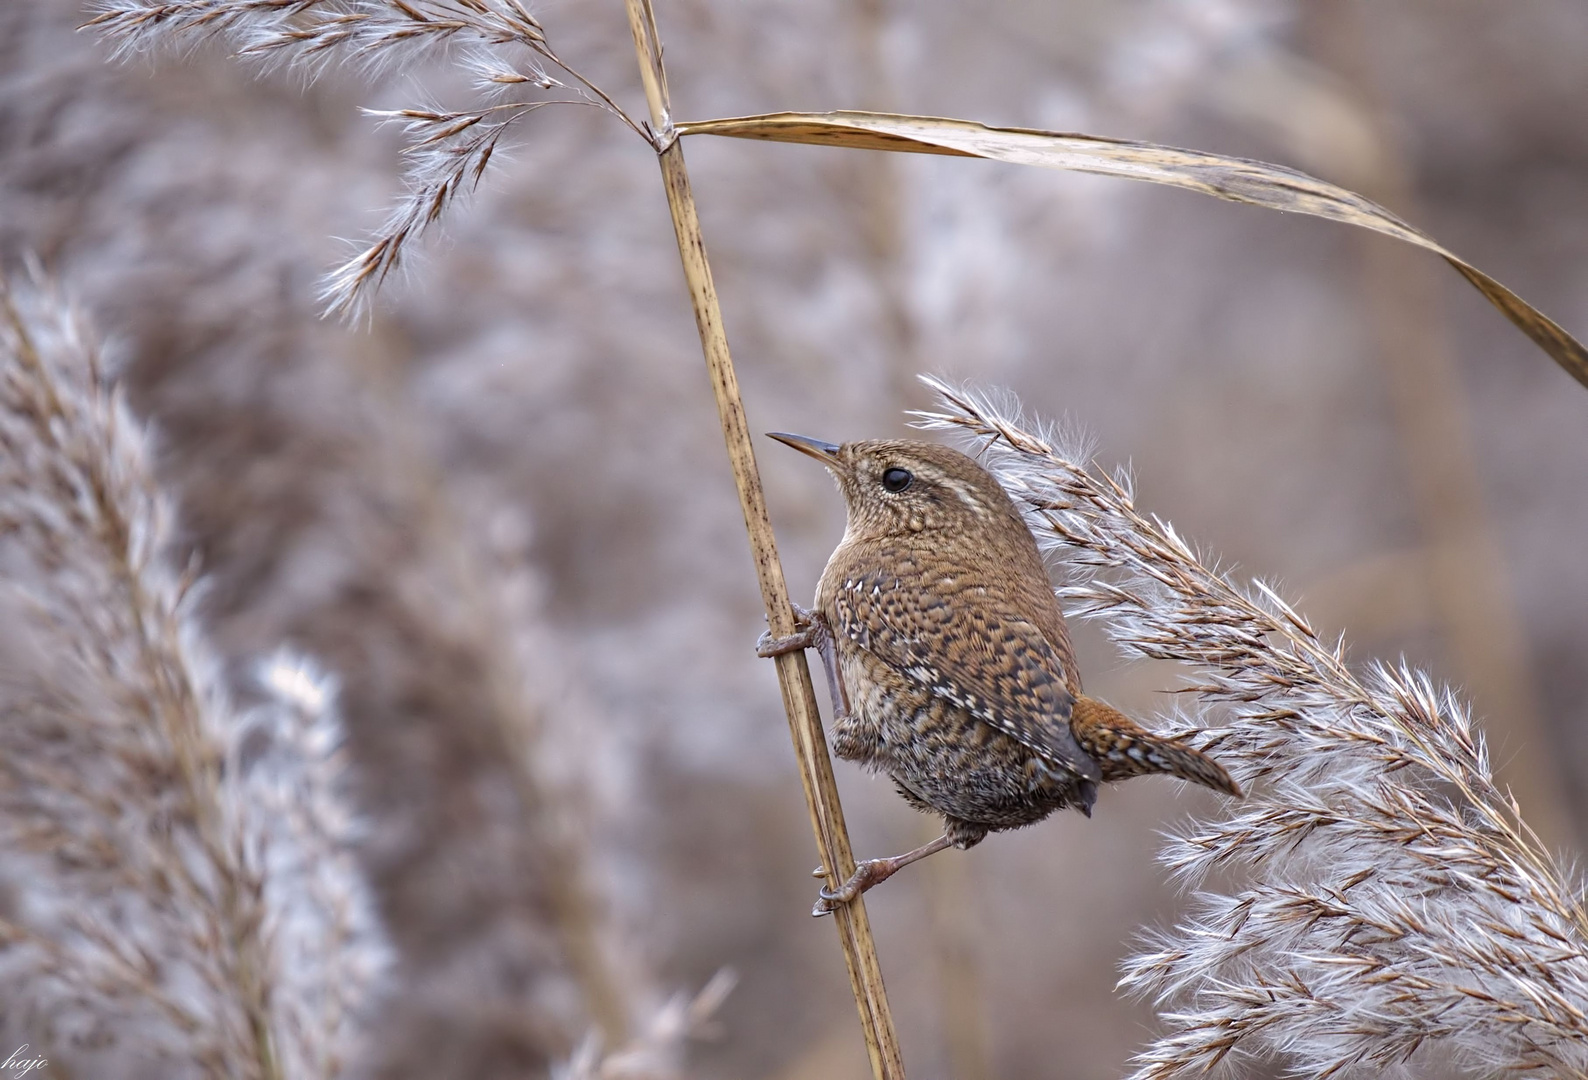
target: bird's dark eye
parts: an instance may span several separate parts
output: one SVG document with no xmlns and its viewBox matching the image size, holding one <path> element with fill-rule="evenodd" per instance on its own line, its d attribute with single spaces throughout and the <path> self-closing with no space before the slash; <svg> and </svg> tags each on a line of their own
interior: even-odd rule
<svg viewBox="0 0 1588 1080">
<path fill-rule="evenodd" d="M 908 488 L 913 480 L 913 476 L 908 470 L 896 467 L 887 469 L 883 474 L 882 481 L 884 488 L 890 492 L 896 493 L 901 492 Z"/>
</svg>

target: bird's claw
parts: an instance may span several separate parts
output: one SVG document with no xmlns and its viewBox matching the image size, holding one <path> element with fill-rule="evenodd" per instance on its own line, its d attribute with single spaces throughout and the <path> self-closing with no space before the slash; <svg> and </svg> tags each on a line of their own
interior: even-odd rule
<svg viewBox="0 0 1588 1080">
<path fill-rule="evenodd" d="M 813 906 L 811 913 L 813 917 L 819 917 L 830 914 L 842 904 L 848 902 L 840 894 L 824 887 L 818 894 L 818 899 Z"/>
</svg>

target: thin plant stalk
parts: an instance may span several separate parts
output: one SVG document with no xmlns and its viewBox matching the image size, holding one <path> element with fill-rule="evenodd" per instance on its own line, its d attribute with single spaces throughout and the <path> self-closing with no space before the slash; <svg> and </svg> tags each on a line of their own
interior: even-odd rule
<svg viewBox="0 0 1588 1080">
<path fill-rule="evenodd" d="M 795 618 L 777 550 L 703 240 L 682 149 L 673 127 L 660 41 L 650 0 L 625 0 L 651 120 L 651 128 L 703 350 L 736 483 L 771 632 L 778 637 L 795 632 Z M 776 668 L 814 832 L 829 886 L 836 887 L 852 873 L 855 865 L 805 654 L 796 651 L 776 658 Z M 833 912 L 876 1080 L 902 1080 L 905 1073 L 867 914 L 861 897 Z"/>
</svg>

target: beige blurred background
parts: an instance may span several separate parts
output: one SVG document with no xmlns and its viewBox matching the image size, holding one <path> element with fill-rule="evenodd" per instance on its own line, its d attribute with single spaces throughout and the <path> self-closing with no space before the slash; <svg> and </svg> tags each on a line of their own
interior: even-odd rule
<svg viewBox="0 0 1588 1080">
<path fill-rule="evenodd" d="M 813 847 L 771 669 L 752 655 L 760 604 L 650 149 L 595 110 L 544 110 L 358 330 L 318 319 L 315 283 L 397 192 L 399 142 L 356 109 L 471 100 L 462 79 L 438 65 L 371 78 L 257 78 L 213 48 L 111 64 L 72 0 L 0 1 L 0 265 L 34 252 L 89 305 L 118 348 L 132 401 L 159 429 L 162 468 L 210 586 L 206 618 L 238 667 L 285 640 L 313 652 L 342 678 L 371 870 L 402 959 L 367 1068 L 374 1076 L 478 1079 L 544 1076 L 594 1024 L 634 1029 L 669 995 L 731 965 L 741 980 L 689 1068 L 702 1078 L 863 1078 L 866 1062 L 831 924 L 811 919 Z M 1499 766 L 1541 834 L 1572 856 L 1588 837 L 1588 396 L 1439 261 L 1339 227 L 1139 185 L 965 161 L 694 139 L 686 146 L 752 425 L 837 439 L 900 433 L 921 370 L 1013 389 L 1031 410 L 1088 428 L 1104 463 L 1134 466 L 1142 503 L 1240 573 L 1272 579 L 1360 662 L 1405 656 L 1471 693 Z M 1248 0 L 802 0 L 657 0 L 675 104 L 683 117 L 871 106 L 1144 139 L 1275 160 L 1366 191 L 1588 337 L 1588 8 L 1576 0 L 1283 3 Z M 1093 821 L 1071 815 L 911 869 L 868 898 L 911 1077 L 1115 1077 L 1153 1027 L 1151 1009 L 1113 994 L 1117 965 L 1142 927 L 1173 921 L 1178 901 L 1153 859 L 1157 833 L 1214 803 L 1162 781 L 1105 792 Z M 840 498 L 811 462 L 764 442 L 759 451 L 792 588 L 807 597 L 843 525 Z M 562 55 L 643 112 L 621 2 L 550 0 L 535 7 Z M 883 855 L 914 845 L 931 829 L 880 781 L 838 766 L 857 852 Z M 1175 670 L 1121 661 L 1094 629 L 1079 630 L 1089 690 L 1142 715 L 1164 708 Z"/>
</svg>

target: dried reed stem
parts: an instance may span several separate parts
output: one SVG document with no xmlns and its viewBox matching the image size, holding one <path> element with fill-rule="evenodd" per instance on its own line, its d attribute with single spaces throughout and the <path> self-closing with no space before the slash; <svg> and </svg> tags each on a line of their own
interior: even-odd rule
<svg viewBox="0 0 1588 1080">
<path fill-rule="evenodd" d="M 947 407 L 924 422 L 966 433 L 983 446 L 986 462 L 1024 509 L 1044 548 L 1065 551 L 1077 576 L 1063 592 L 1082 616 L 1102 617 L 1115 641 L 1135 655 L 1186 662 L 1196 671 L 1194 729 L 1185 736 L 1212 748 L 1251 793 L 1225 817 L 1193 822 L 1168 844 L 1162 859 L 1180 878 L 1197 883 L 1216 870 L 1237 875 L 1239 884 L 1197 893 L 1197 915 L 1151 939 L 1127 962 L 1122 987 L 1154 998 L 1167 1031 L 1138 1056 L 1137 1080 L 1187 1077 L 1256 1057 L 1282 1059 L 1299 1073 L 1317 1076 L 1440 1067 L 1535 1076 L 1588 1076 L 1588 924 L 1580 888 L 1530 831 L 1512 797 L 1495 782 L 1483 742 L 1459 701 L 1413 670 L 1377 665 L 1363 678 L 1346 666 L 1342 644 L 1330 646 L 1264 583 L 1245 590 L 1199 560 L 1168 524 L 1137 512 L 1126 476 L 1102 476 L 1044 432 L 1023 427 L 1016 407 L 933 382 Z"/>
<path fill-rule="evenodd" d="M 795 632 L 795 620 L 771 525 L 682 151 L 673 128 L 661 45 L 650 0 L 625 0 L 651 119 L 651 125 L 684 270 L 772 633 L 780 636 Z M 806 658 L 799 651 L 776 658 L 776 668 L 816 840 L 829 885 L 835 887 L 854 871 L 854 862 Z M 858 898 L 834 915 L 876 1080 L 902 1080 L 904 1070 L 864 902 Z"/>
</svg>

